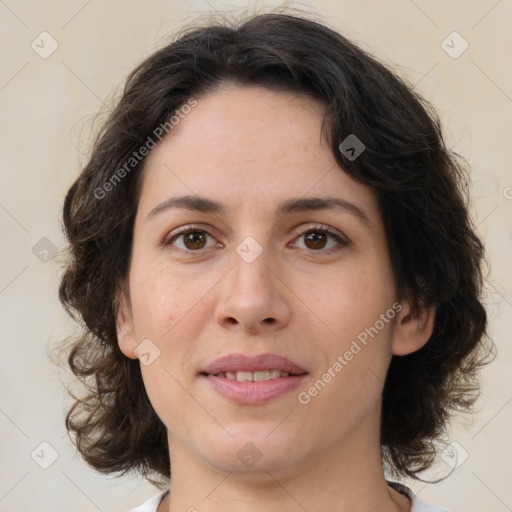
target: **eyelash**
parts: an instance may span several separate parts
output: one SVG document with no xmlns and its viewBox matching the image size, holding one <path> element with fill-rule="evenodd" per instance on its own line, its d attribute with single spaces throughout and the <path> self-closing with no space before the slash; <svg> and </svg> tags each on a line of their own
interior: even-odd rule
<svg viewBox="0 0 512 512">
<path fill-rule="evenodd" d="M 338 246 L 327 249 L 313 250 L 304 249 L 313 254 L 329 254 L 349 245 L 349 241 L 344 237 L 325 225 L 321 224 L 315 224 L 313 225 L 309 225 L 306 229 L 302 229 L 294 233 L 294 240 L 295 240 L 309 233 L 322 233 L 327 235 L 334 239 L 338 244 Z M 161 245 L 163 248 L 171 245 L 173 241 L 179 237 L 195 232 L 200 232 L 212 237 L 208 232 L 199 225 L 189 224 L 170 234 L 165 238 Z M 196 253 L 204 252 L 205 249 L 191 250 L 178 248 L 178 250 L 192 257 Z"/>
</svg>

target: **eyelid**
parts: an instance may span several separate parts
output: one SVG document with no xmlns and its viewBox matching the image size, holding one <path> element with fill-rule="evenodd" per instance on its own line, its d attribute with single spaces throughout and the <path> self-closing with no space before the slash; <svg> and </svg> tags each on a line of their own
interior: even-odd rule
<svg viewBox="0 0 512 512">
<path fill-rule="evenodd" d="M 161 244 L 162 246 L 166 246 L 170 244 L 173 239 L 179 236 L 195 230 L 204 232 L 209 236 L 213 237 L 209 231 L 211 228 L 201 224 L 197 224 L 191 223 L 193 224 L 188 224 L 180 227 L 174 230 L 165 236 Z M 190 252 L 195 252 L 193 251 L 187 251 Z"/>
<path fill-rule="evenodd" d="M 321 232 L 325 233 L 335 240 L 336 242 L 335 246 L 325 249 L 315 250 L 298 248 L 303 252 L 307 253 L 308 256 L 313 257 L 326 257 L 337 253 L 350 245 L 350 240 L 341 232 L 327 225 L 318 223 L 312 223 L 306 226 L 303 225 L 295 230 L 295 234 L 294 241 L 288 244 L 288 248 L 290 245 L 295 246 L 295 241 L 309 232 Z"/>
<path fill-rule="evenodd" d="M 310 223 L 305 226 L 302 224 L 294 230 L 294 236 L 298 237 L 310 231 L 322 231 L 337 237 L 346 244 L 350 243 L 348 239 L 344 234 L 328 225 L 317 223 Z"/>
</svg>

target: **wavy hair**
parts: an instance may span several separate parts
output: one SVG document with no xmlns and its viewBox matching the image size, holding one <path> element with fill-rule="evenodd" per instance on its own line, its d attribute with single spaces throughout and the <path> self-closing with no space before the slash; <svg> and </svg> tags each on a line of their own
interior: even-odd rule
<svg viewBox="0 0 512 512">
<path fill-rule="evenodd" d="M 398 295 L 412 300 L 413 306 L 437 307 L 433 334 L 424 347 L 408 356 L 392 356 L 383 392 L 381 439 L 383 461 L 395 475 L 415 477 L 434 462 L 437 440 L 446 430 L 450 414 L 457 410 L 470 411 L 478 393 L 478 369 L 482 365 L 488 319 L 481 300 L 484 251 L 468 212 L 469 172 L 465 161 L 446 147 L 436 110 L 403 78 L 336 31 L 307 17 L 282 13 L 252 15 L 239 23 L 217 22 L 186 28 L 174 41 L 152 54 L 129 74 L 121 96 L 95 140 L 91 156 L 66 195 L 63 210 L 63 228 L 69 244 L 65 270 L 58 295 L 69 314 L 83 325 L 80 335 L 74 338 L 67 356 L 71 370 L 85 386 L 68 411 L 65 423 L 86 463 L 104 473 L 137 471 L 158 486 L 170 479 L 170 465 L 166 429 L 151 406 L 142 381 L 139 362 L 125 357 L 118 347 L 116 328 L 117 297 L 128 273 L 133 232 L 145 157 L 127 169 L 126 164 L 150 136 L 188 101 L 226 84 L 255 85 L 319 98 L 326 106 L 322 132 L 340 168 L 376 192 L 385 228 Z M 367 146 L 355 161 L 346 157 L 337 146 L 352 133 Z M 124 166 L 123 178 L 101 199 L 97 193 Z"/>
</svg>

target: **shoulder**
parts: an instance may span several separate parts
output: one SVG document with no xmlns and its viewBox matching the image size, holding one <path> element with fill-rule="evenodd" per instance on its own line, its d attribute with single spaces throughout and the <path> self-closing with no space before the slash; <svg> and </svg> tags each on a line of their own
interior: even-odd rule
<svg viewBox="0 0 512 512">
<path fill-rule="evenodd" d="M 419 499 L 410 488 L 404 485 L 394 482 L 390 482 L 386 482 L 397 491 L 403 494 L 408 497 L 411 501 L 411 512 L 450 512 L 449 510 L 441 506 L 427 503 Z"/>
<path fill-rule="evenodd" d="M 128 512 L 156 512 L 159 504 L 169 491 L 164 491 L 157 495 L 154 496 L 144 503 L 137 507 L 129 510 Z"/>
</svg>

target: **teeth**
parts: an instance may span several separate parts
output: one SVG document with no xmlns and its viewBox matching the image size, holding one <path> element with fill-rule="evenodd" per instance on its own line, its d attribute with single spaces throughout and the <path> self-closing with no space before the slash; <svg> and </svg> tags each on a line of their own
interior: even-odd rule
<svg viewBox="0 0 512 512">
<path fill-rule="evenodd" d="M 268 380 L 272 379 L 271 374 L 271 370 L 263 370 L 265 371 L 260 371 L 254 372 L 252 376 L 252 380 L 256 382 Z M 275 378 L 273 379 L 280 377 L 280 371 L 279 371 L 277 376 L 272 377 Z"/>
<path fill-rule="evenodd" d="M 238 371 L 240 372 L 236 372 L 236 380 L 239 381 L 253 381 L 253 374 L 252 372 Z"/>
<path fill-rule="evenodd" d="M 261 371 L 251 372 L 246 371 L 230 372 L 220 373 L 216 376 L 220 377 L 224 377 L 231 380 L 234 380 L 250 382 L 252 381 L 257 382 L 268 380 L 276 379 L 282 377 L 288 377 L 289 373 L 284 371 L 276 370 L 265 370 Z"/>
</svg>

